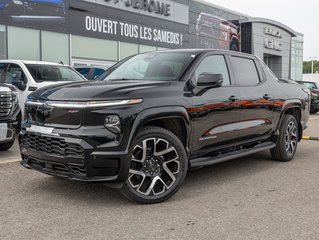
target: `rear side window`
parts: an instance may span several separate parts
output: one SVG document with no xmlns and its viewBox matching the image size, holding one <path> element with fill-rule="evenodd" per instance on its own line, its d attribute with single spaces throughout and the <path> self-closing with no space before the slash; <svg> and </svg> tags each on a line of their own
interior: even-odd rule
<svg viewBox="0 0 319 240">
<path fill-rule="evenodd" d="M 95 79 L 105 72 L 105 70 L 103 69 L 97 68 L 94 70 L 93 79 Z"/>
<path fill-rule="evenodd" d="M 76 68 L 77 71 L 86 78 L 88 78 L 89 72 L 90 72 L 90 68 Z"/>
<path fill-rule="evenodd" d="M 259 75 L 257 71 L 256 65 L 253 59 L 238 57 L 234 57 L 234 55 L 231 59 L 233 69 L 235 77 L 240 85 L 255 85 L 259 83 L 260 81 Z"/>
</svg>

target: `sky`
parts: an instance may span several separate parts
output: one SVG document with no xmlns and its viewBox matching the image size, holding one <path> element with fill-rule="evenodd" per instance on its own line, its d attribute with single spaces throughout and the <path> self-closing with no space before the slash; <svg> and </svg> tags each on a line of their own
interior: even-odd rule
<svg viewBox="0 0 319 240">
<path fill-rule="evenodd" d="M 292 1 L 282 0 L 284 1 L 276 0 L 265 0 L 261 1 L 243 0 L 206 0 L 206 1 L 232 10 L 238 12 L 254 17 L 262 17 L 272 19 L 281 22 L 296 31 L 304 34 L 304 60 L 306 61 L 315 57 L 319 60 L 319 0 L 304 0 Z"/>
</svg>

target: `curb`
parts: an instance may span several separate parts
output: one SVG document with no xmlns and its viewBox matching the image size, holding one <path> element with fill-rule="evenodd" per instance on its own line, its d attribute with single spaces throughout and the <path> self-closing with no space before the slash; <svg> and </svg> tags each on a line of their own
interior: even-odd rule
<svg viewBox="0 0 319 240">
<path fill-rule="evenodd" d="M 305 140 L 319 141 L 319 137 L 313 137 L 307 136 L 303 136 L 302 139 Z"/>
</svg>

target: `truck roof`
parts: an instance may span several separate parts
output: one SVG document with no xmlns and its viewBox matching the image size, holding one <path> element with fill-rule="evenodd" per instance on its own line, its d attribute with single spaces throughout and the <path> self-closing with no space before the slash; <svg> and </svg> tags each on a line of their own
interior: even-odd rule
<svg viewBox="0 0 319 240">
<path fill-rule="evenodd" d="M 57 65 L 62 66 L 62 64 L 58 63 L 42 61 L 26 60 L 0 60 L 0 63 L 14 63 L 25 64 L 42 65 Z"/>
</svg>

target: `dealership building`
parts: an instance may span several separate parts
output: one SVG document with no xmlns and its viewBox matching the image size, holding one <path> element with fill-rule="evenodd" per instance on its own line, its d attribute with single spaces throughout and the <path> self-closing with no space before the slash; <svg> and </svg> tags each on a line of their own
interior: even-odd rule
<svg viewBox="0 0 319 240">
<path fill-rule="evenodd" d="M 83 64 L 92 65 L 110 65 L 130 55 L 144 52 L 180 48 L 210 48 L 227 49 L 254 54 L 265 61 L 265 62 L 279 78 L 301 80 L 302 76 L 303 46 L 303 34 L 299 33 L 282 23 L 269 19 L 248 16 L 201 0 L 13 0 L 1 0 L 0 5 L 0 59 L 21 59 L 60 62 L 74 66 Z"/>
</svg>

